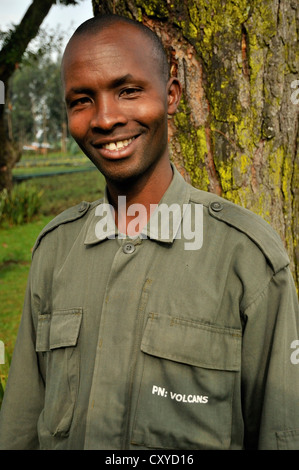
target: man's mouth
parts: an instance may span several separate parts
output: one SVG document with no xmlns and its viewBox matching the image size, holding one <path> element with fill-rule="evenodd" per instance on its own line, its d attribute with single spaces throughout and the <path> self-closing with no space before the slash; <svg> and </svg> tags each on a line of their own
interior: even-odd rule
<svg viewBox="0 0 299 470">
<path fill-rule="evenodd" d="M 101 148 L 106 149 L 111 151 L 115 150 L 119 150 L 123 149 L 132 143 L 135 138 L 136 137 L 128 139 L 112 142 L 106 144 L 102 144 L 101 147 Z"/>
</svg>

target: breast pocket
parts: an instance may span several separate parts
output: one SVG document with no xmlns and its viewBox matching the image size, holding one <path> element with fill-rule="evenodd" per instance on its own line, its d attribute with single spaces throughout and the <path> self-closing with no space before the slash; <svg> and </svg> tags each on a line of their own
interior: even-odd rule
<svg viewBox="0 0 299 470">
<path fill-rule="evenodd" d="M 151 313 L 148 318 L 141 345 L 143 355 L 143 372 L 135 417 L 131 443 L 142 447 L 180 449 L 224 449 L 229 448 L 231 436 L 232 412 L 232 403 L 236 377 L 240 369 L 241 355 L 241 329 L 226 328 L 155 313 Z"/>
<path fill-rule="evenodd" d="M 45 401 L 44 408 L 39 421 L 39 431 L 42 436 L 46 437 L 47 433 L 57 437 L 65 437 L 68 435 L 73 415 L 79 383 L 79 373 L 80 357 L 78 345 L 78 340 L 82 317 L 82 308 L 59 310 L 53 312 L 53 314 L 40 315 L 38 321 L 36 347 L 36 351 L 46 356 Z"/>
</svg>

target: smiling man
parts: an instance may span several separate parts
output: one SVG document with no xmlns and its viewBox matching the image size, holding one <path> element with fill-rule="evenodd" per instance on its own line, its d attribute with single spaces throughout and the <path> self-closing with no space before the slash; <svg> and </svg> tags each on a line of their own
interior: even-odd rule
<svg viewBox="0 0 299 470">
<path fill-rule="evenodd" d="M 0 417 L 0 449 L 186 449 L 299 449 L 299 417 L 298 302 L 287 255 L 277 234 L 261 218 L 217 196 L 193 188 L 184 181 L 169 160 L 167 118 L 175 113 L 181 96 L 181 86 L 177 78 L 169 78 L 166 56 L 157 37 L 143 25 L 120 17 L 91 18 L 77 29 L 66 48 L 62 63 L 62 75 L 70 132 L 87 156 L 105 177 L 107 185 L 104 198 L 93 203 L 85 202 L 62 213 L 43 229 L 35 245 L 23 314 Z M 185 245 L 192 235 L 201 234 L 196 244 Z"/>
<path fill-rule="evenodd" d="M 176 78 L 169 79 L 167 60 L 159 42 L 151 32 L 144 34 L 145 28 L 141 30 L 136 41 L 136 25 L 122 21 L 115 25 L 115 18 L 110 19 L 106 18 L 101 27 L 100 41 L 97 20 L 92 30 L 89 24 L 82 25 L 71 40 L 64 54 L 62 71 L 70 132 L 81 148 L 106 178 L 112 204 L 117 209 L 116 199 L 121 189 L 121 193 L 126 195 L 128 206 L 136 201 L 143 204 L 148 210 L 148 205 L 158 203 L 172 180 L 172 171 L 169 160 L 167 128 L 167 115 L 172 115 L 176 111 L 181 95 L 181 86 Z"/>
</svg>

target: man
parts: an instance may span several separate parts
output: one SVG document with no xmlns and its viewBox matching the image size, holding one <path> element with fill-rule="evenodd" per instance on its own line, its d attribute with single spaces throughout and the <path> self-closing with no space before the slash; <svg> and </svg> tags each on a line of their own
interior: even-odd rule
<svg viewBox="0 0 299 470">
<path fill-rule="evenodd" d="M 259 217 L 212 194 L 196 190 L 186 183 L 170 163 L 167 142 L 167 117 L 175 113 L 182 92 L 177 78 L 169 78 L 164 54 L 155 36 L 138 24 L 118 17 L 96 18 L 83 23 L 70 40 L 63 57 L 62 72 L 70 131 L 85 153 L 106 178 L 107 186 L 104 199 L 92 204 L 84 203 L 61 214 L 42 231 L 35 246 L 23 315 L 1 414 L 0 441 L 3 449 L 285 449 L 299 449 L 299 431 L 298 303 L 285 252 L 276 233 Z"/>
</svg>

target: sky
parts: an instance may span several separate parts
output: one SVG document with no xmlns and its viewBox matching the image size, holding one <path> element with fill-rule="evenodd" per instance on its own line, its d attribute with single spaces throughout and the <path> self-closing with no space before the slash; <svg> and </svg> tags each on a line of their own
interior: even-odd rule
<svg viewBox="0 0 299 470">
<path fill-rule="evenodd" d="M 68 6 L 56 5 L 52 6 L 50 11 L 41 26 L 42 28 L 49 27 L 55 29 L 58 24 L 60 24 L 60 29 L 67 32 L 66 41 L 67 41 L 77 27 L 84 21 L 93 16 L 92 7 L 92 0 L 81 0 L 77 6 Z M 26 11 L 32 2 L 31 0 L 0 0 L 0 30 L 3 31 L 7 30 L 12 23 L 17 24 L 20 22 Z"/>
</svg>

